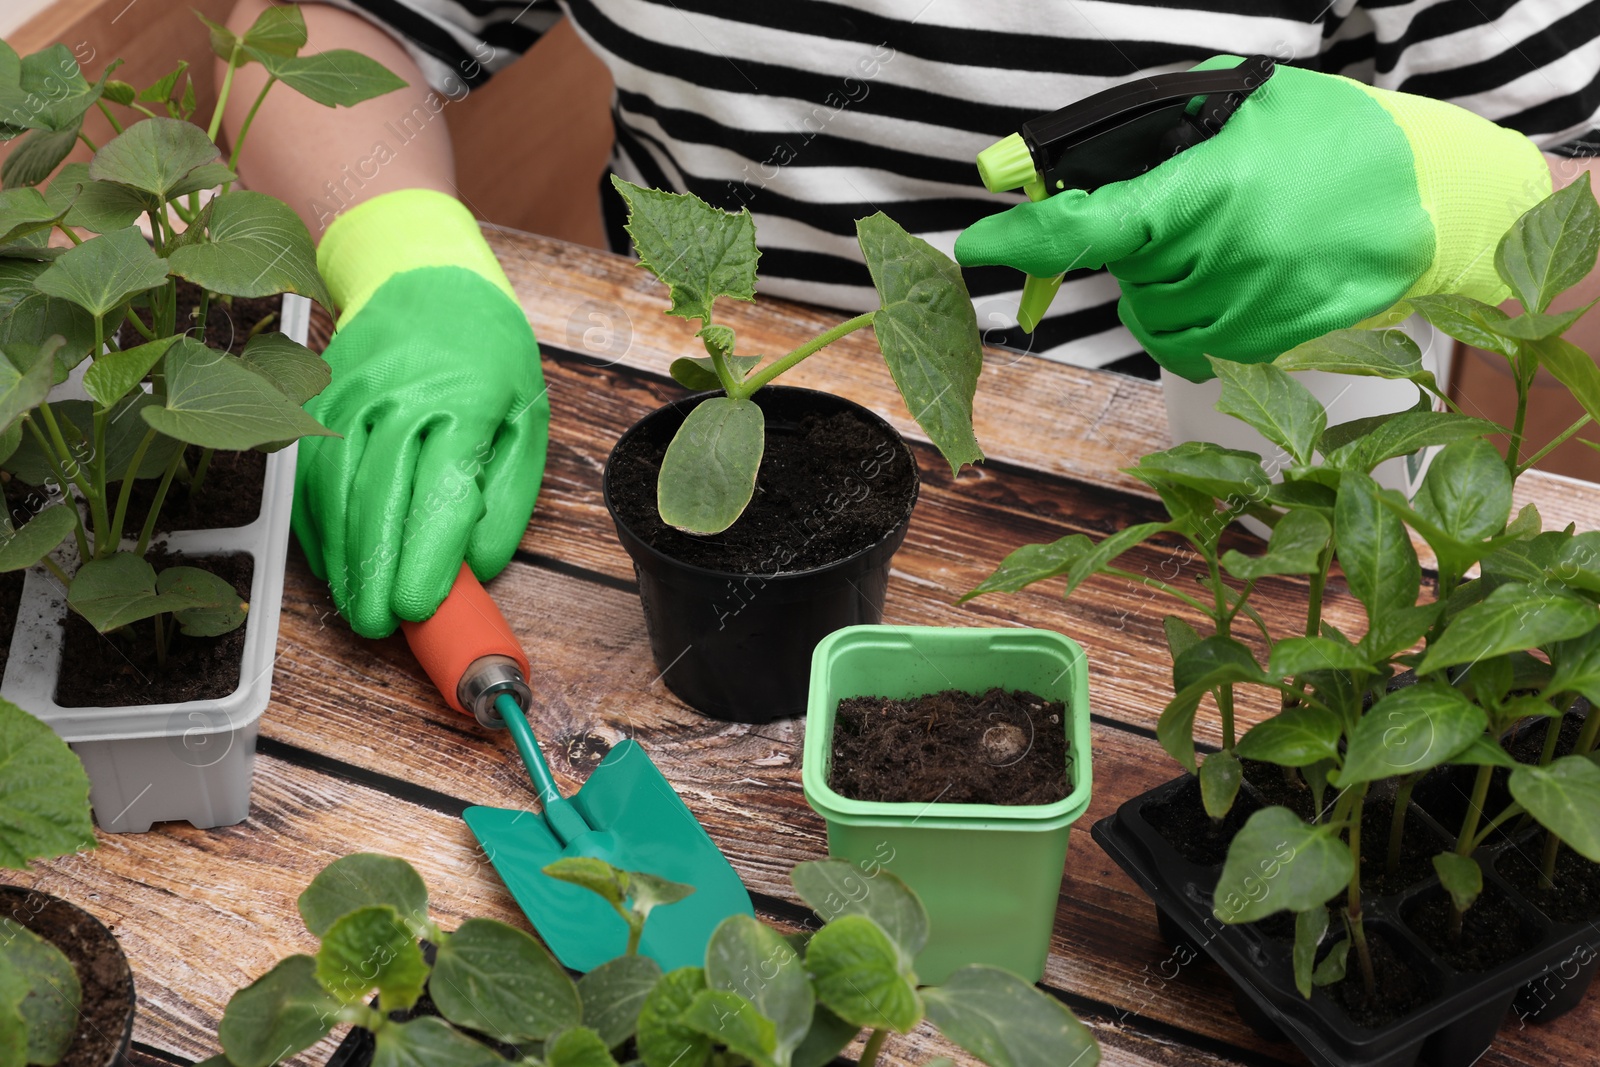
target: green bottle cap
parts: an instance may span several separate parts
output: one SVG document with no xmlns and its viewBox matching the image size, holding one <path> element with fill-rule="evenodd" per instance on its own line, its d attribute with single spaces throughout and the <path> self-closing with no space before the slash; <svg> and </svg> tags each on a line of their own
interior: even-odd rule
<svg viewBox="0 0 1600 1067">
<path fill-rule="evenodd" d="M 1018 189 L 1031 182 L 1037 181 L 1036 169 L 1030 153 L 1020 134 L 1012 133 L 977 154 L 976 161 L 981 179 L 988 190 L 997 193 Z"/>
</svg>

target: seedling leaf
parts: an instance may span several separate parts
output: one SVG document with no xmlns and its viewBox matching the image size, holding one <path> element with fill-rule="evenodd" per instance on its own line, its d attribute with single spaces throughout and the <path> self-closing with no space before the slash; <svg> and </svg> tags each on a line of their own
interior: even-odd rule
<svg viewBox="0 0 1600 1067">
<path fill-rule="evenodd" d="M 1526 211 L 1503 236 L 1495 252 L 1495 268 L 1527 311 L 1544 312 L 1554 297 L 1584 279 L 1593 270 L 1600 245 L 1600 211 L 1590 187 L 1590 176 L 1584 172 L 1578 179 Z"/>
<path fill-rule="evenodd" d="M 1227 923 L 1249 923 L 1284 910 L 1298 912 L 1323 905 L 1328 899 L 1348 885 L 1354 870 L 1349 850 L 1328 825 L 1309 826 L 1287 807 L 1273 806 L 1254 812 L 1232 842 L 1214 894 L 1216 918 Z"/>
<path fill-rule="evenodd" d="M 672 304 L 669 314 L 710 324 L 714 298 L 724 295 L 749 302 L 754 299 L 758 253 L 755 240 L 755 224 L 747 208 L 735 214 L 719 210 L 693 196 L 639 187 L 614 175 L 610 181 L 629 206 L 627 229 L 641 264 L 669 288 Z"/>
<path fill-rule="evenodd" d="M 761 408 L 750 400 L 720 396 L 703 399 L 689 414 L 668 447 L 662 462 L 658 483 L 658 510 L 664 522 L 688 533 L 705 535 L 719 533 L 737 521 L 752 497 L 764 447 L 765 420 Z"/>
<path fill-rule="evenodd" d="M 428 980 L 429 970 L 414 934 L 391 905 L 370 905 L 341 916 L 325 934 L 317 954 L 316 976 L 323 987 L 346 1005 L 363 1000 L 375 986 L 379 992 L 381 1009 L 385 1012 L 412 1008 Z"/>
<path fill-rule="evenodd" d="M 231 997 L 219 1027 L 219 1038 L 230 1063 L 237 1067 L 268 1067 L 313 1045 L 331 1030 L 341 1003 L 324 989 L 315 976 L 316 960 L 309 955 L 299 954 L 282 959 L 272 970 Z"/>
<path fill-rule="evenodd" d="M 320 871 L 298 898 L 298 909 L 309 931 L 319 937 L 323 936 L 339 918 L 360 908 L 373 905 L 393 906 L 417 937 L 428 933 L 427 907 L 428 895 L 421 877 L 410 864 L 399 858 L 373 853 L 356 853 L 336 860 Z"/>
<path fill-rule="evenodd" d="M 1486 713 L 1455 688 L 1438 682 L 1423 682 L 1386 694 L 1359 720 L 1350 735 L 1344 764 L 1334 782 L 1341 787 L 1424 771 L 1449 760 L 1485 731 L 1488 724 Z"/>
<path fill-rule="evenodd" d="M 456 1025 L 484 1032 L 504 1042 L 542 1041 L 559 1030 L 580 1024 L 581 1008 L 577 986 L 545 947 L 530 935 L 493 919 L 476 918 L 466 920 L 440 944 L 428 990 L 443 1016 Z"/>
<path fill-rule="evenodd" d="M 1099 1048 L 1091 1032 L 1061 1004 L 1022 979 L 999 968 L 982 965 L 969 965 L 954 972 L 942 985 L 923 991 L 928 1016 L 943 1036 L 992 1067 L 1092 1067 L 1099 1062 Z"/>
</svg>

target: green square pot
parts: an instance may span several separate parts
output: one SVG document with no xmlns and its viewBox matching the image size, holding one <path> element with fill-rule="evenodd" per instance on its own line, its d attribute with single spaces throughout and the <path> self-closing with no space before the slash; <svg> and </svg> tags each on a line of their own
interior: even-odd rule
<svg viewBox="0 0 1600 1067">
<path fill-rule="evenodd" d="M 810 806 L 826 819 L 830 856 L 852 861 L 870 875 L 880 867 L 893 871 L 918 894 L 930 915 L 930 939 L 914 965 L 920 981 L 938 984 L 961 966 L 978 963 L 1000 966 L 1032 982 L 1040 980 L 1049 948 L 1071 826 L 1088 807 L 1091 789 L 1090 728 L 1086 658 L 1078 643 L 1047 630 L 872 626 L 839 629 L 817 644 L 812 660 L 802 772 L 803 791 Z M 1071 793 L 1061 801 L 1045 805 L 870 802 L 843 797 L 829 787 L 833 724 L 839 699 L 865 695 L 905 698 L 952 689 L 980 693 L 994 687 L 1029 691 L 1064 704 Z"/>
</svg>

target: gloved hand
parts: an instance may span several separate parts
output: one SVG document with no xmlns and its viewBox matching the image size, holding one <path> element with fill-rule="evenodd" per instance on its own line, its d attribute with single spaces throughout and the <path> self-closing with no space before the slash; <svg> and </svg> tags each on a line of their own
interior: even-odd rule
<svg viewBox="0 0 1600 1067">
<path fill-rule="evenodd" d="M 1006 264 L 1037 276 L 1053 276 L 1069 269 L 1105 266 L 1120 282 L 1119 317 L 1161 365 L 1195 382 L 1213 377 L 1204 354 L 1240 362 L 1264 362 L 1307 340 L 1393 310 L 1382 321 L 1397 322 L 1405 316 L 1404 297 L 1457 292 L 1494 304 L 1508 295 L 1494 271 L 1494 249 L 1512 221 L 1551 191 L 1549 168 L 1530 140 L 1449 103 L 1365 86 L 1345 78 L 1281 65 L 1214 136 L 1131 180 L 1109 184 L 1089 193 L 1070 189 L 981 220 L 959 235 L 954 255 L 962 265 Z M 1243 60 L 1218 56 L 1196 69 L 1228 68 Z"/>
<path fill-rule="evenodd" d="M 372 638 L 390 634 L 400 621 L 430 618 L 449 591 L 464 558 L 481 581 L 505 567 L 527 526 L 543 471 L 550 414 L 535 339 L 500 267 L 466 208 L 444 193 L 417 189 L 389 193 L 355 207 L 332 222 L 319 247 L 318 264 L 341 311 L 338 329 L 325 354 L 333 381 L 306 409 L 343 438 L 305 438 L 300 444 L 292 525 L 315 573 L 329 582 L 335 605 L 356 632 Z"/>
</svg>

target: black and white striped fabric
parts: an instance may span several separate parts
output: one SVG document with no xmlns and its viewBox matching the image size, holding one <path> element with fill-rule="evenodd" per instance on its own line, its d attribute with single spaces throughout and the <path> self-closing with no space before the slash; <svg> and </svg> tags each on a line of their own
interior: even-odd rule
<svg viewBox="0 0 1600 1067">
<path fill-rule="evenodd" d="M 748 205 L 757 222 L 763 293 L 846 310 L 876 306 L 854 236 L 854 220 L 880 209 L 948 253 L 962 228 L 1020 197 L 987 194 L 973 166 L 976 153 L 1029 118 L 1137 75 L 1182 70 L 1213 54 L 1258 54 L 1394 89 L 1447 99 L 1526 134 L 1547 151 L 1581 157 L 1600 153 L 1600 0 L 1332 0 L 1219 0 L 1202 10 L 1191 0 L 853 0 L 533 0 L 331 0 L 385 25 L 407 45 L 437 90 L 456 98 L 514 60 L 564 13 L 616 78 L 614 172 L 636 183 L 696 194 L 729 210 Z M 1000 267 L 965 272 L 987 340 L 1077 364 L 1153 374 L 1154 366 L 1116 317 L 1116 282 L 1102 271 L 1069 275 L 1048 316 L 1031 339 L 1013 326 L 1022 276 Z M 616 196 L 603 196 L 613 245 L 625 251 Z"/>
</svg>

